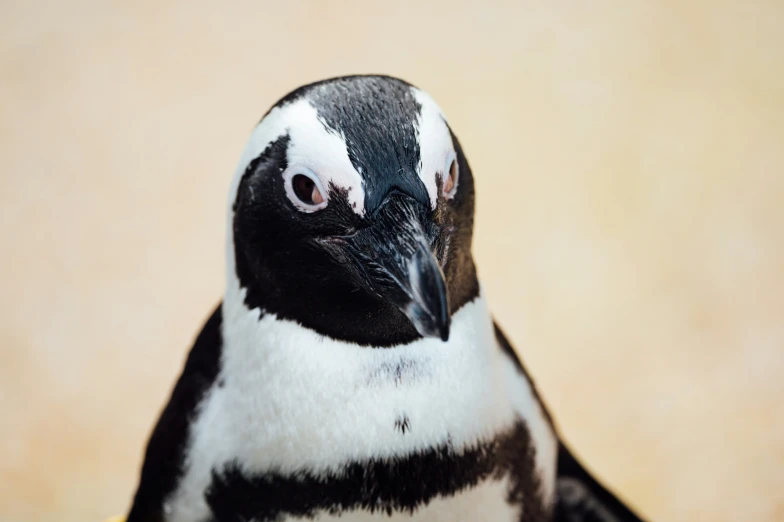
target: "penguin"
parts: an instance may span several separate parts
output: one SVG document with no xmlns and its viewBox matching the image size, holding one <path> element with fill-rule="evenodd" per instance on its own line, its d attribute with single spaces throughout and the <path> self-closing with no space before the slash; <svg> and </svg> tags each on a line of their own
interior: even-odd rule
<svg viewBox="0 0 784 522">
<path fill-rule="evenodd" d="M 147 444 L 141 476 L 126 522 L 245 522 L 317 520 L 630 522 L 642 520 L 588 472 L 566 446 L 534 383 L 489 310 L 471 252 L 474 217 L 474 180 L 468 161 L 442 110 L 427 93 L 402 80 L 386 76 L 367 75 L 333 78 L 300 87 L 276 102 L 253 130 L 235 172 L 227 198 L 226 293 L 196 339 L 179 378 Z"/>
</svg>

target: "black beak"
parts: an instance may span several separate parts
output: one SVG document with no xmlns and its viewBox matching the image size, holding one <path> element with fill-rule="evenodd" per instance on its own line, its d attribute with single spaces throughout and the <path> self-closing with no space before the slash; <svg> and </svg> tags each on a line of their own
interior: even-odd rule
<svg viewBox="0 0 784 522">
<path fill-rule="evenodd" d="M 449 299 L 443 271 L 432 249 L 438 233 L 428 214 L 428 207 L 403 194 L 395 193 L 387 198 L 372 219 L 372 224 L 353 235 L 341 239 L 366 279 L 375 292 L 393 304 L 407 317 L 418 333 L 424 337 L 437 337 L 444 341 L 448 341 L 450 328 Z"/>
<path fill-rule="evenodd" d="M 407 264 L 407 278 L 399 285 L 407 297 L 397 304 L 400 309 L 409 319 L 420 334 L 425 337 L 439 337 L 443 342 L 449 339 L 450 322 L 448 296 L 443 273 L 434 256 L 424 248 L 419 248 Z"/>
</svg>

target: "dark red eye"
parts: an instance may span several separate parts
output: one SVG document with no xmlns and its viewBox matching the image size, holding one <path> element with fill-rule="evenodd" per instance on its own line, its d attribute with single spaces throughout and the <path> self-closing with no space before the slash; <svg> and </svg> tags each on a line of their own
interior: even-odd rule
<svg viewBox="0 0 784 522">
<path fill-rule="evenodd" d="M 446 196 L 451 196 L 456 186 L 457 180 L 457 166 L 456 159 L 453 159 L 450 165 L 447 177 L 443 185 L 443 191 Z"/>
<path fill-rule="evenodd" d="M 293 176 L 291 183 L 294 193 L 300 201 L 308 205 L 318 205 L 324 202 L 324 198 L 321 192 L 312 179 L 307 176 L 301 174 L 297 174 Z"/>
</svg>

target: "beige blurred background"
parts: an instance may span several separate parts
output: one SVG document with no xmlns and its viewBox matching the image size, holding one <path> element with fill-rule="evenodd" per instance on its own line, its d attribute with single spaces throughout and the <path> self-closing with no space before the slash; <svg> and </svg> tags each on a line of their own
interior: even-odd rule
<svg viewBox="0 0 784 522">
<path fill-rule="evenodd" d="M 177 376 L 191 340 L 222 294 L 225 193 L 239 154 L 255 122 L 277 98 L 298 85 L 336 74 L 380 72 L 402 77 L 429 91 L 445 110 L 470 159 L 479 186 L 475 253 L 491 304 L 538 383 L 569 440 L 597 474 L 654 521 L 784 521 L 784 4 L 753 2 L 400 2 L 116 2 L 0 2 L 0 227 L 3 249 L 0 277 L 0 521 L 92 522 L 124 511 L 133 492 L 145 440 Z"/>
</svg>

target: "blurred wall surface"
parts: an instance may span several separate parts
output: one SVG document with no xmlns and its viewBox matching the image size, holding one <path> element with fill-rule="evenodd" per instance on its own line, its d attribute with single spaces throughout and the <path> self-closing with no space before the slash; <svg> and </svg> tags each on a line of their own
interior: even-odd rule
<svg viewBox="0 0 784 522">
<path fill-rule="evenodd" d="M 600 477 L 654 521 L 784 521 L 784 3 L 759 1 L 429 2 L 266 2 L 152 1 L 128 2 L 13 0 L 0 3 L 0 267 L 0 522 L 86 522 L 125 511 L 133 493 L 145 440 L 176 378 L 192 338 L 223 293 L 224 200 L 233 169 L 252 126 L 277 98 L 301 84 L 336 75 L 377 72 L 400 76 L 429 91 L 445 111 L 462 142 L 477 178 L 478 218 L 474 249 L 490 305 L 535 378 L 569 441 Z"/>
</svg>

